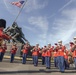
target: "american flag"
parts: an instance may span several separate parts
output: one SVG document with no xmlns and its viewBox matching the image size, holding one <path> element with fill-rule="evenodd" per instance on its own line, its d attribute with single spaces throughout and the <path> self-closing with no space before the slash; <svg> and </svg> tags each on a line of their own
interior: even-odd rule
<svg viewBox="0 0 76 75">
<path fill-rule="evenodd" d="M 12 5 L 15 5 L 20 8 L 25 1 L 19 1 L 15 2 L 11 2 Z"/>
</svg>

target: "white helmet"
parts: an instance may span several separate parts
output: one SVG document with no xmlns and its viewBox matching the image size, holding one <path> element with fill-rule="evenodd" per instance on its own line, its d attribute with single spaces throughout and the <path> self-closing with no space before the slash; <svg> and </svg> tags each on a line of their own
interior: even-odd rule
<svg viewBox="0 0 76 75">
<path fill-rule="evenodd" d="M 58 43 L 62 43 L 62 40 L 58 40 Z"/>
<path fill-rule="evenodd" d="M 75 37 L 72 39 L 76 39 L 76 37 Z"/>
</svg>

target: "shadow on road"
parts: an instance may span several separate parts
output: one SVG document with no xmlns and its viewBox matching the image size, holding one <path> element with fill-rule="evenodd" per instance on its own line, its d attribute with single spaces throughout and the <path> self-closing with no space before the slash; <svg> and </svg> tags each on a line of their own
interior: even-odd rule
<svg viewBox="0 0 76 75">
<path fill-rule="evenodd" d="M 42 73 L 49 73 L 56 72 L 60 72 L 57 70 L 47 70 L 42 69 L 38 70 L 30 70 L 24 71 L 26 70 L 22 71 L 6 71 L 0 72 L 0 74 L 12 74 L 25 73 L 39 73 L 37 74 Z M 63 72 L 67 74 L 68 73 L 76 73 L 76 71 L 75 70 L 69 71 L 70 70 Z"/>
</svg>

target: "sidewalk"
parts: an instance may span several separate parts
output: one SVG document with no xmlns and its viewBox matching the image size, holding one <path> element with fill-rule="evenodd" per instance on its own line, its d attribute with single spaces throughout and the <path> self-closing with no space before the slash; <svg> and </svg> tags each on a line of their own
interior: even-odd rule
<svg viewBox="0 0 76 75">
<path fill-rule="evenodd" d="M 27 63 L 26 64 L 22 64 L 20 60 L 15 60 L 14 63 L 9 63 L 9 59 L 4 59 L 3 62 L 0 62 L 0 75 L 12 75 L 10 74 L 15 75 L 47 75 L 45 74 L 52 75 L 57 75 L 55 74 L 60 75 L 67 75 L 65 74 L 70 75 L 76 75 L 76 70 L 75 70 L 72 68 L 68 69 L 70 70 L 65 70 L 65 73 L 60 73 L 58 69 L 54 67 L 54 66 L 53 62 L 52 65 L 51 69 L 48 70 L 44 67 L 46 66 L 41 65 L 41 62 L 39 62 L 39 65 L 37 67 L 33 66 L 32 61 L 27 61 Z"/>
</svg>

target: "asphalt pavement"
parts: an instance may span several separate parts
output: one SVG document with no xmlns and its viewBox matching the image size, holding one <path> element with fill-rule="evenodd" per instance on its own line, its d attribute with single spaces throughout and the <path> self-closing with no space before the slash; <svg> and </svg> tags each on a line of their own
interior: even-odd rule
<svg viewBox="0 0 76 75">
<path fill-rule="evenodd" d="M 26 64 L 22 64 L 21 62 L 23 61 L 19 60 L 14 60 L 14 62 L 12 63 L 10 63 L 10 59 L 3 59 L 2 63 L 1 61 L 0 64 L 0 75 L 47 75 L 45 74 L 50 75 L 57 75 L 55 74 L 60 75 L 67 75 L 65 74 L 70 75 L 76 75 L 76 71 L 73 67 L 72 65 L 67 71 L 66 69 L 64 73 L 59 72 L 59 69 L 58 69 L 54 67 L 54 63 L 51 64 L 51 69 L 46 69 L 44 64 L 43 66 L 41 63 L 42 62 L 39 62 L 37 67 L 35 67 L 32 63 L 34 62 L 30 61 L 27 61 Z"/>
</svg>

